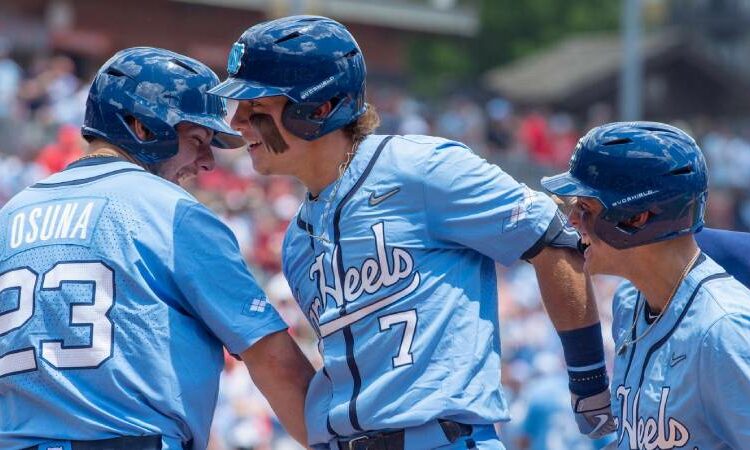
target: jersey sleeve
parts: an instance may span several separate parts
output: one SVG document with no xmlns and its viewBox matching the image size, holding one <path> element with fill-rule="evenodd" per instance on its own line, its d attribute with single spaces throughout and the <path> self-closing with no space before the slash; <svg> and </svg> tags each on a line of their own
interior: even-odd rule
<svg viewBox="0 0 750 450">
<path fill-rule="evenodd" d="M 239 355 L 263 337 L 287 327 L 253 277 L 242 258 L 237 240 L 229 228 L 204 206 L 196 203 L 183 204 L 175 217 L 174 236 L 174 265 L 175 279 L 189 310 L 234 354 Z"/>
<path fill-rule="evenodd" d="M 430 235 L 434 238 L 459 244 L 473 249 L 505 265 L 511 264 L 536 243 L 546 231 L 558 207 L 547 195 L 533 190 L 518 182 L 495 165 L 489 163 L 461 144 L 454 142 L 445 142 L 437 147 L 428 159 L 423 177 L 427 219 Z"/>
<path fill-rule="evenodd" d="M 698 377 L 704 413 L 709 426 L 730 448 L 745 448 L 750 439 L 750 404 L 747 400 L 750 396 L 750 335 L 747 331 L 750 327 L 750 317 L 740 314 L 730 314 L 721 318 L 711 327 L 702 340 L 700 347 Z"/>
</svg>

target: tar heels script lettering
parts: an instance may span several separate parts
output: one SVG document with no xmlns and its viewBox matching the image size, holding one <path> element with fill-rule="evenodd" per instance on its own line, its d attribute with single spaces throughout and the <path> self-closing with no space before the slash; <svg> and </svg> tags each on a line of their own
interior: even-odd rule
<svg viewBox="0 0 750 450">
<path fill-rule="evenodd" d="M 637 390 L 631 405 L 629 397 L 631 389 L 621 385 L 617 388 L 616 395 L 621 401 L 621 412 L 620 417 L 621 424 L 618 424 L 618 431 L 619 435 L 618 444 L 622 442 L 627 433 L 628 448 L 632 450 L 668 450 L 685 446 L 689 442 L 690 434 L 686 426 L 677 420 L 666 415 L 666 408 L 670 391 L 670 387 L 663 387 L 661 391 L 658 416 L 657 418 L 650 417 L 646 418 L 638 416 L 641 390 Z"/>
<path fill-rule="evenodd" d="M 15 249 L 24 244 L 32 244 L 38 241 L 47 241 L 51 239 L 79 239 L 84 240 L 88 238 L 87 233 L 94 206 L 94 202 L 88 202 L 82 205 L 77 202 L 47 205 L 37 207 L 14 214 L 11 220 L 11 231 L 9 243 L 11 249 Z"/>
<path fill-rule="evenodd" d="M 345 272 L 342 281 L 339 263 L 339 257 L 340 248 L 336 244 L 332 255 L 329 273 L 333 276 L 332 284 L 328 285 L 328 279 L 324 264 L 324 253 L 319 254 L 310 268 L 309 273 L 310 280 L 317 280 L 318 286 L 318 296 L 314 298 L 308 313 L 311 323 L 319 324 L 320 315 L 325 308 L 326 302 L 332 299 L 337 307 L 343 307 L 346 303 L 356 301 L 363 293 L 374 294 L 382 288 L 391 286 L 411 276 L 418 278 L 419 272 L 412 274 L 414 264 L 412 256 L 406 251 L 400 248 L 392 247 L 390 261 L 386 252 L 386 246 L 384 234 L 384 224 L 380 222 L 371 227 L 375 240 L 377 259 L 371 258 L 366 259 L 359 268 L 351 267 Z"/>
</svg>

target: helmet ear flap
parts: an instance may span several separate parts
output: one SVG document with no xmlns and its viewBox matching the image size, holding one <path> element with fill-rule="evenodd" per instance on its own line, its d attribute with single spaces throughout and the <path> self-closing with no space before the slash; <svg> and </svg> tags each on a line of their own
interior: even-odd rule
<svg viewBox="0 0 750 450">
<path fill-rule="evenodd" d="M 324 116 L 316 117 L 316 111 L 326 103 L 314 102 L 306 102 L 296 103 L 288 101 L 282 113 L 282 122 L 285 128 L 291 133 L 300 138 L 307 140 L 312 140 L 318 138 L 321 134 L 322 127 L 325 122 L 326 118 L 332 114 L 334 110 Z"/>
<path fill-rule="evenodd" d="M 337 95 L 324 102 L 304 102 L 296 103 L 289 101 L 285 107 L 282 116 L 282 121 L 284 125 L 290 132 L 296 136 L 306 140 L 313 140 L 323 135 L 340 128 L 345 125 L 344 121 L 352 114 L 344 109 L 348 106 L 352 104 L 351 99 Z M 327 114 L 321 115 L 316 114 L 320 108 L 330 101 L 331 107 Z"/>
<path fill-rule="evenodd" d="M 644 211 L 629 218 L 624 220 L 617 223 L 617 227 L 624 231 L 628 233 L 633 234 L 644 228 L 647 224 L 654 214 L 650 211 Z"/>
</svg>

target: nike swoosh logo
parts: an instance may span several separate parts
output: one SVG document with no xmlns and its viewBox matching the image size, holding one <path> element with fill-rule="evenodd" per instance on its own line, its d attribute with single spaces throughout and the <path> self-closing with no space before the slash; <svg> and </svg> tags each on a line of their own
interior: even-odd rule
<svg viewBox="0 0 750 450">
<path fill-rule="evenodd" d="M 677 364 L 686 359 L 686 354 L 682 354 L 682 355 L 676 357 L 674 353 L 673 353 L 671 357 L 670 363 L 670 367 L 674 367 Z"/>
<path fill-rule="evenodd" d="M 389 198 L 393 196 L 400 191 L 400 187 L 397 187 L 377 197 L 374 191 L 370 193 L 369 200 L 369 206 L 375 206 L 381 203 Z"/>
<path fill-rule="evenodd" d="M 598 423 L 594 428 L 589 434 L 593 434 L 595 433 L 606 424 L 609 418 L 609 414 L 599 414 L 594 416 L 598 421 Z"/>
</svg>

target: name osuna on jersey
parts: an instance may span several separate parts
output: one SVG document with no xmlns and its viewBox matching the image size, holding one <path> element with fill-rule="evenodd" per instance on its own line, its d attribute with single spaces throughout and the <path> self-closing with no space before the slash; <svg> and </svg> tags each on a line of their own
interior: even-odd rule
<svg viewBox="0 0 750 450">
<path fill-rule="evenodd" d="M 62 440 L 98 440 L 121 436 L 162 435 L 163 449 L 205 448 L 217 396 L 219 375 L 223 365 L 223 346 L 238 355 L 265 336 L 286 327 L 247 270 L 233 234 L 218 218 L 183 189 L 117 157 L 98 157 L 78 161 L 62 171 L 22 191 L 0 210 L 0 427 L 0 449 L 17 449 L 39 444 L 46 437 Z M 264 308 L 251 308 L 253 300 L 262 302 Z"/>
</svg>

